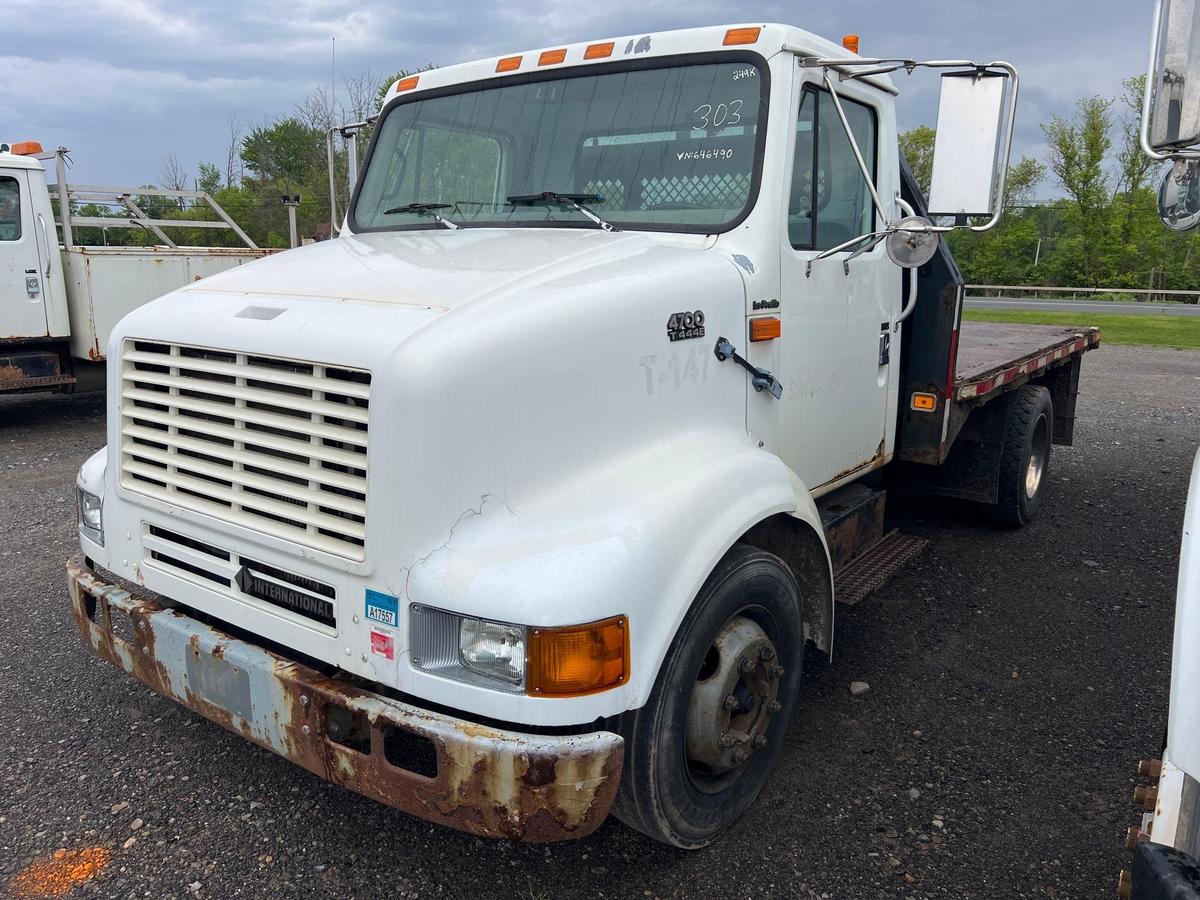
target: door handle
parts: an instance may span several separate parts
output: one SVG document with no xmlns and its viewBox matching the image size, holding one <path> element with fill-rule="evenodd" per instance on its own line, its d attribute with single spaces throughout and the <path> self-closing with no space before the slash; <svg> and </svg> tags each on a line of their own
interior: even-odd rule
<svg viewBox="0 0 1200 900">
<path fill-rule="evenodd" d="M 44 243 L 45 241 L 47 255 L 44 276 L 47 281 L 51 278 L 53 245 L 50 242 L 46 222 L 44 217 L 41 213 L 37 213 L 37 217 L 39 221 L 43 235 Z"/>
</svg>

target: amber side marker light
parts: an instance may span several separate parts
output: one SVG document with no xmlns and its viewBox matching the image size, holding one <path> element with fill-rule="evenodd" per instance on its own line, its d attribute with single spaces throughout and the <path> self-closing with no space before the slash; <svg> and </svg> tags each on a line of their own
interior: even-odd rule
<svg viewBox="0 0 1200 900">
<path fill-rule="evenodd" d="M 911 399 L 911 407 L 914 411 L 925 412 L 932 412 L 936 410 L 937 406 L 937 398 L 934 394 L 924 393 L 913 393 Z"/>
<path fill-rule="evenodd" d="M 750 319 L 750 342 L 760 342 L 773 340 L 781 337 L 781 320 L 776 317 L 765 317 Z"/>
<path fill-rule="evenodd" d="M 565 60 L 567 52 L 566 47 L 561 49 L 549 50 L 542 52 L 539 57 L 538 64 L 540 66 L 557 64 L 561 63 Z"/>
<path fill-rule="evenodd" d="M 730 29 L 724 35 L 723 45 L 730 46 L 752 44 L 757 42 L 761 33 L 761 27 L 749 27 Z"/>
<path fill-rule="evenodd" d="M 859 34 L 848 34 L 843 37 L 842 42 L 843 47 L 848 51 L 855 54 L 859 54 L 860 42 Z"/>
<path fill-rule="evenodd" d="M 419 76 L 414 75 L 400 80 L 395 83 L 395 92 L 405 92 L 416 88 L 419 82 Z"/>
<path fill-rule="evenodd" d="M 496 66 L 495 72 L 507 72 L 516 70 L 520 67 L 522 60 L 522 56 L 512 56 L 500 59 Z"/>
<path fill-rule="evenodd" d="M 593 44 L 587 47 L 584 54 L 584 59 L 587 60 L 606 58 L 611 56 L 615 46 L 614 42 L 601 43 Z"/>
<path fill-rule="evenodd" d="M 527 692 L 534 696 L 563 697 L 585 695 L 616 687 L 628 681 L 630 649 L 628 620 L 624 615 L 589 624 L 557 628 L 533 628 L 529 636 L 527 670 Z"/>
</svg>

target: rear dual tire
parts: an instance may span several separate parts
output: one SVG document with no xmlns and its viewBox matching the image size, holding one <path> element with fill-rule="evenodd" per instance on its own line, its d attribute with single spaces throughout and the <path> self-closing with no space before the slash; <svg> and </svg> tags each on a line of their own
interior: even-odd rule
<svg viewBox="0 0 1200 900">
<path fill-rule="evenodd" d="M 1025 385 L 1015 391 L 1004 412 L 1005 417 L 1000 459 L 997 502 L 988 508 L 990 517 L 999 524 L 1009 527 L 1021 527 L 1032 521 L 1038 513 L 1047 478 L 1052 445 L 1053 409 L 1050 392 L 1045 388 L 1035 385 Z"/>
</svg>

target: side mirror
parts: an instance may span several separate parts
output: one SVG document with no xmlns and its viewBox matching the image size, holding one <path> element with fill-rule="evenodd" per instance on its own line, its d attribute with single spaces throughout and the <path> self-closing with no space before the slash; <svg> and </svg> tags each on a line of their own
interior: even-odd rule
<svg viewBox="0 0 1200 900">
<path fill-rule="evenodd" d="M 1196 0 L 1159 0 L 1147 92 L 1154 96 L 1149 111 L 1149 146 L 1158 153 L 1169 154 L 1192 147 L 1200 142 L 1200 9 Z"/>
<path fill-rule="evenodd" d="M 1183 232 L 1196 228 L 1200 223 L 1200 160 L 1177 160 L 1166 174 L 1159 190 L 1158 199 L 1159 214 L 1165 226 L 1173 230 Z"/>
<path fill-rule="evenodd" d="M 942 75 L 931 187 L 928 208 L 931 216 L 974 217 L 997 216 L 1001 208 L 1003 181 L 999 174 L 1007 169 L 1007 156 L 1001 142 L 1004 137 L 1006 92 L 1011 77 L 1001 72 L 971 70 L 950 72 Z M 1012 141 L 1010 123 L 1008 140 Z"/>
</svg>

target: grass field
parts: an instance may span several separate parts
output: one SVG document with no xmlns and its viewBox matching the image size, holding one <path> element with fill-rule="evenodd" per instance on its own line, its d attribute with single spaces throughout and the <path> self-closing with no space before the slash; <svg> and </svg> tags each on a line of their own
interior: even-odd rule
<svg viewBox="0 0 1200 900">
<path fill-rule="evenodd" d="M 1180 317 L 1077 312 L 966 309 L 964 319 L 975 321 L 1033 324 L 1092 326 L 1101 327 L 1104 343 L 1132 345 L 1146 345 L 1179 349 L 1200 349 L 1200 317 Z"/>
</svg>

